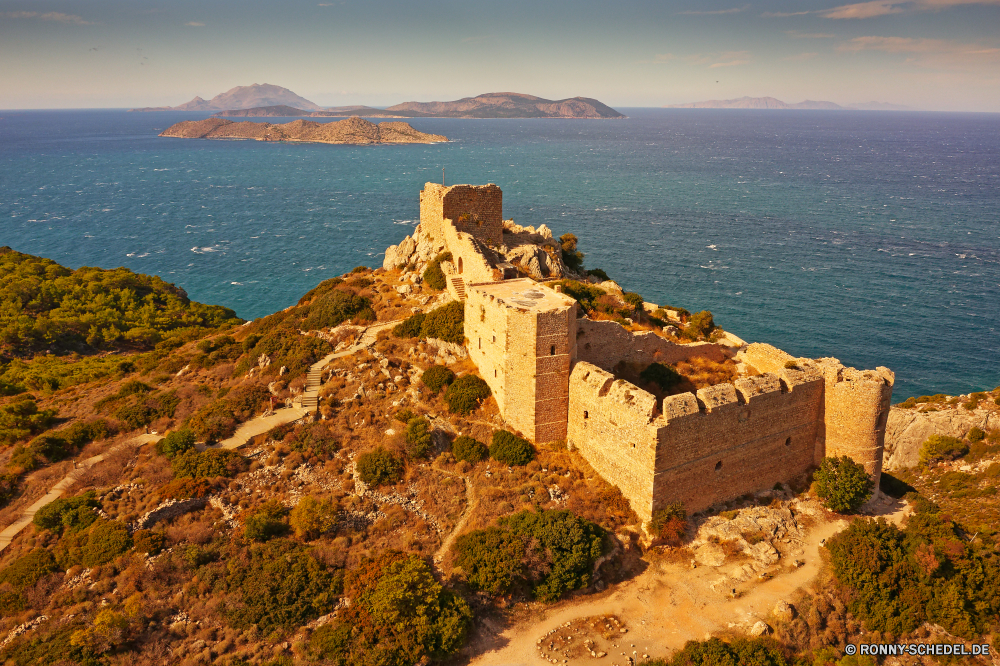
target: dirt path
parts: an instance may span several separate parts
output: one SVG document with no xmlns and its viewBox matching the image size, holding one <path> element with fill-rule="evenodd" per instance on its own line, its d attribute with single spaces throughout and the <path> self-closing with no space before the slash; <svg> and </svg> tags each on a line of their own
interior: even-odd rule
<svg viewBox="0 0 1000 666">
<path fill-rule="evenodd" d="M 432 560 L 436 564 L 440 564 L 469 519 L 474 511 L 478 506 L 478 495 L 475 490 L 475 487 L 466 476 L 461 476 L 465 484 L 467 503 L 465 509 L 453 528 L 434 555 Z M 436 471 L 453 476 L 460 476 L 435 467 Z"/>
<path fill-rule="evenodd" d="M 38 510 L 59 498 L 66 489 L 72 486 L 77 479 L 79 474 L 105 459 L 108 455 L 125 446 L 137 446 L 160 439 L 158 435 L 140 435 L 128 441 L 113 447 L 106 452 L 78 462 L 76 468 L 49 489 L 48 493 L 27 508 L 19 519 L 0 532 L 0 552 L 6 549 L 17 535 L 30 524 Z"/>
<path fill-rule="evenodd" d="M 605 666 L 622 665 L 635 649 L 640 664 L 642 653 L 654 657 L 665 657 L 689 640 L 700 640 L 714 632 L 751 626 L 758 620 L 772 622 L 771 612 L 778 601 L 787 601 L 796 590 L 810 584 L 821 568 L 820 548 L 822 543 L 847 526 L 846 520 L 832 520 L 809 528 L 804 544 L 804 566 L 786 569 L 768 581 L 740 584 L 741 596 L 735 599 L 728 595 L 729 590 L 713 590 L 710 585 L 723 575 L 716 567 L 699 567 L 695 569 L 675 563 L 653 562 L 645 572 L 599 597 L 592 596 L 559 604 L 528 620 L 509 628 L 496 637 L 505 646 L 476 656 L 469 661 L 469 665 L 494 666 L 537 666 L 547 662 L 538 655 L 536 641 L 550 631 L 577 618 L 608 614 L 617 615 L 630 630 L 619 640 L 617 650 L 598 662 Z M 894 512 L 881 514 L 891 520 L 899 520 L 903 508 L 897 507 Z M 570 660 L 566 664 L 594 663 L 589 654 L 586 660 Z"/>
</svg>

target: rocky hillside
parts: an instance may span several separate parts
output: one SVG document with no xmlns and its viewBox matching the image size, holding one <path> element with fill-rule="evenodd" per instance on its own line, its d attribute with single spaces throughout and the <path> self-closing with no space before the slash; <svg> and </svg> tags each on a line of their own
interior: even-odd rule
<svg viewBox="0 0 1000 666">
<path fill-rule="evenodd" d="M 404 112 L 396 112 L 364 106 L 354 106 L 329 109 L 322 111 L 307 111 L 284 105 L 270 106 L 220 111 L 213 114 L 213 117 L 348 117 L 353 116 L 399 118 L 406 118 L 415 115 Z"/>
<path fill-rule="evenodd" d="M 285 105 L 301 109 L 320 110 L 321 107 L 285 88 L 270 84 L 254 84 L 250 86 L 237 86 L 208 100 L 197 96 L 189 102 L 173 107 L 152 107 L 132 109 L 130 111 L 159 111 L 164 110 L 209 111 L 232 109 L 244 109 L 280 105 Z"/>
<path fill-rule="evenodd" d="M 389 107 L 388 111 L 403 112 L 417 116 L 469 118 L 585 118 L 591 119 L 612 118 L 624 118 L 625 116 L 597 100 L 583 97 L 576 97 L 555 101 L 519 93 L 489 93 L 475 97 L 446 102 L 409 102 Z"/>
<path fill-rule="evenodd" d="M 886 430 L 884 467 L 888 470 L 900 470 L 914 467 L 918 464 L 921 446 L 931 435 L 943 435 L 962 439 L 975 427 L 987 432 L 1000 429 L 1000 387 L 990 392 L 982 392 L 959 396 L 936 395 L 910 399 L 891 408 Z"/>
<path fill-rule="evenodd" d="M 166 129 L 160 136 L 179 138 L 235 139 L 249 139 L 261 141 L 291 141 L 338 144 L 419 143 L 432 143 L 448 141 L 447 137 L 419 132 L 405 122 L 390 122 L 375 124 L 357 117 L 352 117 L 342 121 L 326 123 L 298 120 L 283 124 L 259 123 L 250 121 L 236 122 L 219 118 L 213 118 L 197 121 L 182 121 Z"/>
</svg>

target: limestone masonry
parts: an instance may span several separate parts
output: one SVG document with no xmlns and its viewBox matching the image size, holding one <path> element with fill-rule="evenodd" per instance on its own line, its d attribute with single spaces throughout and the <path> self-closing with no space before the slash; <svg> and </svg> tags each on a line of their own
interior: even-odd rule
<svg viewBox="0 0 1000 666">
<path fill-rule="evenodd" d="M 561 262 L 558 247 L 547 228 L 524 228 L 502 219 L 502 192 L 496 185 L 447 187 L 428 183 L 420 196 L 421 222 L 413 236 L 386 250 L 385 268 L 418 267 L 443 252 L 452 252 L 452 261 L 442 263 L 451 295 L 465 303 L 465 331 L 470 357 L 492 390 L 504 420 L 536 444 L 566 441 L 607 481 L 617 486 L 643 521 L 672 502 L 682 502 L 689 513 L 791 479 L 829 456 L 847 455 L 862 464 L 878 484 L 894 377 L 886 367 L 864 371 L 846 367 L 834 358 L 798 359 L 767 344 L 747 344 L 731 335 L 718 343 L 677 344 L 650 332 L 632 333 L 613 321 L 593 321 L 581 315 L 575 300 L 536 280 L 572 275 Z M 662 399 L 614 375 L 617 364 L 675 363 L 701 357 L 717 362 L 733 357 L 741 375 L 733 381 Z M 532 277 L 519 277 L 515 264 Z"/>
</svg>

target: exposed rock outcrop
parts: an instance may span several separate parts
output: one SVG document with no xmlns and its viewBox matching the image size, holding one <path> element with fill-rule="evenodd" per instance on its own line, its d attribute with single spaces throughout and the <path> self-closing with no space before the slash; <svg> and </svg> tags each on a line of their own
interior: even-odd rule
<svg viewBox="0 0 1000 666">
<path fill-rule="evenodd" d="M 962 438 L 974 427 L 978 427 L 985 431 L 1000 429 L 1000 410 L 985 408 L 967 410 L 960 406 L 956 406 L 932 411 L 921 411 L 896 407 L 891 408 L 886 428 L 884 459 L 884 468 L 890 471 L 916 466 L 919 462 L 919 454 L 921 446 L 931 435 L 938 434 Z"/>
</svg>

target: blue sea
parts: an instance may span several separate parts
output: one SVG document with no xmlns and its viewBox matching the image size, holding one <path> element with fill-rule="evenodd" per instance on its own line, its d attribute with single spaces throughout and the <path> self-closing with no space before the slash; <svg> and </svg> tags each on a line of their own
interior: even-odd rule
<svg viewBox="0 0 1000 666">
<path fill-rule="evenodd" d="M 345 146 L 167 139 L 156 135 L 175 121 L 205 116 L 173 112 L 133 113 L 118 110 L 0 111 L 0 243 L 71 266 L 126 267 L 177 283 L 196 300 L 230 306 L 243 318 L 256 318 L 289 306 L 316 283 L 360 265 L 380 266 L 384 248 L 401 240 L 419 220 L 418 193 L 426 181 L 457 183 L 496 183 L 503 189 L 505 218 L 577 234 L 588 268 L 603 268 L 624 287 L 654 302 L 713 312 L 717 323 L 749 341 L 766 341 L 801 356 L 833 356 L 858 367 L 888 366 L 898 374 L 894 401 L 913 395 L 992 389 L 1000 379 L 1000 115 L 800 111 L 796 112 L 626 109 L 627 121 L 415 119 L 414 128 L 450 137 L 447 145 Z"/>
</svg>

